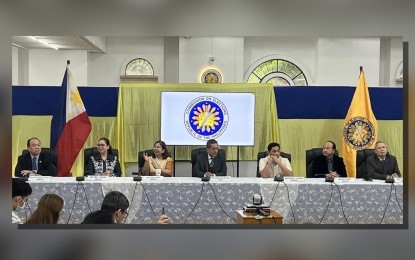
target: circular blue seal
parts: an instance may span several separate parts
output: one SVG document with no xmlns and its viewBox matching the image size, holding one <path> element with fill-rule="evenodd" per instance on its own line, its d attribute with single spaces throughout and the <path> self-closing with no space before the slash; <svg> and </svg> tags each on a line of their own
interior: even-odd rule
<svg viewBox="0 0 415 260">
<path fill-rule="evenodd" d="M 350 147 L 355 150 L 361 150 L 369 148 L 373 143 L 375 139 L 376 130 L 373 124 L 366 117 L 359 116 L 351 118 L 344 126 L 343 131 L 343 137 L 346 144 Z"/>
<path fill-rule="evenodd" d="M 184 120 L 187 131 L 195 138 L 201 140 L 205 140 L 214 139 L 218 137 L 224 133 L 226 128 L 228 124 L 228 112 L 226 106 L 218 99 L 214 97 L 210 96 L 200 96 L 189 103 L 186 108 L 184 115 Z"/>
</svg>

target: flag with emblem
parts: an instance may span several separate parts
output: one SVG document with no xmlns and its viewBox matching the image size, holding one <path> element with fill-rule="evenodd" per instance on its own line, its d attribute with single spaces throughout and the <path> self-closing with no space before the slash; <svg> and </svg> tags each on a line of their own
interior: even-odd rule
<svg viewBox="0 0 415 260">
<path fill-rule="evenodd" d="M 349 177 L 365 177 L 363 176 L 356 176 L 356 155 L 358 150 L 373 148 L 375 141 L 377 138 L 378 128 L 376 119 L 372 110 L 368 87 L 366 81 L 364 72 L 362 67 L 360 67 L 360 75 L 354 95 L 343 125 L 342 148 L 342 155 L 346 167 L 347 173 Z"/>
<path fill-rule="evenodd" d="M 74 162 L 88 137 L 92 126 L 86 111 L 77 86 L 75 83 L 73 76 L 69 68 L 69 61 L 66 69 L 60 91 L 57 100 L 57 106 L 51 122 L 51 147 L 56 149 L 58 156 L 58 176 L 71 176 L 71 169 Z"/>
</svg>

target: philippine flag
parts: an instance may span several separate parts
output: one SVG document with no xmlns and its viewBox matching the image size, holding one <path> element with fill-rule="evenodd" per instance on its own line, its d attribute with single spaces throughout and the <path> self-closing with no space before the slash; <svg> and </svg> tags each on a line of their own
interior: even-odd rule
<svg viewBox="0 0 415 260">
<path fill-rule="evenodd" d="M 92 126 L 87 114 L 82 100 L 72 74 L 68 66 L 67 66 L 57 101 L 57 107 L 51 122 L 51 147 L 55 148 L 58 154 L 58 176 L 72 176 L 70 171 L 75 160 L 88 137 Z"/>
</svg>

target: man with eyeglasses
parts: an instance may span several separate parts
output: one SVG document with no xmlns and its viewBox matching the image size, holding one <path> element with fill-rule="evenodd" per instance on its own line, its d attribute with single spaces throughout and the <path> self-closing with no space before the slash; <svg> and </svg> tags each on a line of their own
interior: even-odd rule
<svg viewBox="0 0 415 260">
<path fill-rule="evenodd" d="M 210 177 L 218 175 L 219 176 L 226 176 L 227 173 L 226 158 L 222 155 L 218 153 L 220 149 L 218 143 L 215 139 L 209 139 L 206 146 L 207 153 L 200 154 L 196 157 L 196 161 L 194 169 L 195 175 L 198 177 Z"/>
<path fill-rule="evenodd" d="M 18 157 L 18 161 L 15 170 L 15 177 L 27 176 L 32 175 L 55 176 L 57 175 L 57 171 L 56 167 L 52 162 L 50 156 L 46 156 L 46 154 L 42 152 L 41 147 L 41 141 L 37 137 L 33 137 L 27 140 L 27 147 L 28 153 L 23 154 Z"/>
<path fill-rule="evenodd" d="M 123 193 L 116 191 L 111 191 L 105 195 L 104 199 L 101 206 L 101 211 L 108 211 L 113 212 L 113 223 L 118 224 L 122 224 L 128 216 L 129 215 L 127 210 L 129 207 L 129 202 L 127 198 Z M 166 215 L 162 214 L 157 220 L 157 224 L 167 224 L 169 219 Z"/>
</svg>

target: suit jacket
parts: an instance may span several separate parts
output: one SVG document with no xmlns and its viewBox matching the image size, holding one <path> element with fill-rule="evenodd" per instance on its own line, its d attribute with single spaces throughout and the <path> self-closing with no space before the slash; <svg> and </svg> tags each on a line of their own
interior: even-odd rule
<svg viewBox="0 0 415 260">
<path fill-rule="evenodd" d="M 401 176 L 398 166 L 396 158 L 394 156 L 387 154 L 384 162 L 380 161 L 376 154 L 372 156 L 371 156 L 366 159 L 367 175 L 368 178 L 379 179 L 385 180 L 387 175 L 392 175 L 390 174 L 397 173 L 399 177 L 400 176 Z"/>
<path fill-rule="evenodd" d="M 193 168 L 193 174 L 191 174 L 195 177 L 203 177 L 206 172 L 210 172 L 213 173 L 218 176 L 226 176 L 227 172 L 226 160 L 225 157 L 220 154 L 217 154 L 213 161 L 213 166 L 211 169 L 209 165 L 208 154 L 209 153 L 201 153 L 203 154 L 199 154 L 196 158 L 196 162 Z"/>
<path fill-rule="evenodd" d="M 325 177 L 325 174 L 329 173 L 326 157 L 322 155 L 315 158 L 313 163 L 312 176 L 315 177 Z M 336 171 L 339 176 L 342 177 L 347 177 L 347 174 L 343 158 L 335 155 L 333 155 L 333 171 Z"/>
<path fill-rule="evenodd" d="M 103 172 L 104 162 L 105 164 L 105 168 L 106 170 L 110 170 L 115 176 L 120 177 L 122 173 L 118 158 L 115 155 L 111 154 L 107 154 L 107 160 L 103 161 L 100 154 L 98 154 L 100 153 L 92 155 L 88 161 L 87 170 L 84 174 L 85 175 L 94 175 L 97 173 L 101 173 Z"/>
<path fill-rule="evenodd" d="M 42 175 L 45 176 L 57 176 L 57 170 L 56 166 L 52 163 L 50 156 L 45 156 L 45 153 L 41 152 L 39 155 L 38 160 L 38 169 L 37 173 Z M 32 160 L 29 152 L 19 156 L 17 164 L 15 168 L 15 175 L 16 177 L 20 177 L 22 176 L 21 171 L 24 170 L 32 170 Z"/>
</svg>

